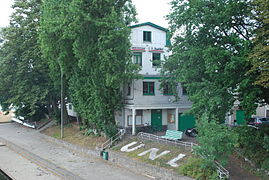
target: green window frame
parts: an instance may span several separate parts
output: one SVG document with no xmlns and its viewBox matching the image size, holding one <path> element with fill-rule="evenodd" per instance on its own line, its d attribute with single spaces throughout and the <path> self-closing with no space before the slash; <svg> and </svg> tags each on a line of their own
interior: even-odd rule
<svg viewBox="0 0 269 180">
<path fill-rule="evenodd" d="M 155 95 L 155 83 L 153 82 L 143 82 L 143 95 Z"/>
<path fill-rule="evenodd" d="M 152 63 L 153 67 L 159 67 L 161 64 L 161 53 L 152 53 Z"/>
<path fill-rule="evenodd" d="M 142 52 L 134 52 L 133 55 L 133 62 L 134 64 L 138 64 L 138 65 L 142 66 Z"/>
<path fill-rule="evenodd" d="M 173 95 L 172 87 L 167 83 L 166 82 L 163 86 L 163 95 Z"/>
<path fill-rule="evenodd" d="M 151 31 L 143 31 L 143 41 L 147 42 L 151 42 Z"/>
</svg>

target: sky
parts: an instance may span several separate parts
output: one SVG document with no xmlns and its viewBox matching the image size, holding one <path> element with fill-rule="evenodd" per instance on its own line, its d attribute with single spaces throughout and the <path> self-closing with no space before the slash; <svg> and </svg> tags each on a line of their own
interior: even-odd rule
<svg viewBox="0 0 269 180">
<path fill-rule="evenodd" d="M 150 22 L 166 28 L 168 27 L 168 23 L 165 19 L 164 17 L 168 14 L 170 9 L 170 5 L 168 4 L 171 0 L 132 0 L 134 5 L 135 5 L 138 13 L 137 17 L 139 21 L 139 23 Z M 14 1 L 15 0 L 0 0 L 0 27 L 3 27 L 8 26 L 9 22 L 9 16 L 11 15 L 12 11 L 12 10 L 11 6 Z"/>
</svg>

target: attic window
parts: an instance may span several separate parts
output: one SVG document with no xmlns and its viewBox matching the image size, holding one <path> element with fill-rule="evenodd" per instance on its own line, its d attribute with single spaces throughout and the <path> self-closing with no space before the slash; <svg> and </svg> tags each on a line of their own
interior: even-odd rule
<svg viewBox="0 0 269 180">
<path fill-rule="evenodd" d="M 143 31 L 143 41 L 147 42 L 151 42 L 151 31 Z"/>
</svg>

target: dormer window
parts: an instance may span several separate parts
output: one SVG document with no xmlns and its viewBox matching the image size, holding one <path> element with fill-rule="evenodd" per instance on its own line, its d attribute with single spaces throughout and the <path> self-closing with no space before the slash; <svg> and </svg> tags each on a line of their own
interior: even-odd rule
<svg viewBox="0 0 269 180">
<path fill-rule="evenodd" d="M 146 42 L 151 42 L 151 31 L 143 31 L 143 41 Z"/>
</svg>

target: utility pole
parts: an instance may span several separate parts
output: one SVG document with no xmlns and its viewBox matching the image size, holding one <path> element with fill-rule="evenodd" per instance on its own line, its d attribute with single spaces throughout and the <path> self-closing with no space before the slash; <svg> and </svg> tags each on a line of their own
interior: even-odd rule
<svg viewBox="0 0 269 180">
<path fill-rule="evenodd" d="M 61 138 L 65 137 L 64 136 L 64 126 L 63 128 L 64 122 L 64 107 L 65 103 L 64 94 L 63 89 L 64 91 L 63 82 L 63 69 L 61 66 Z"/>
</svg>

